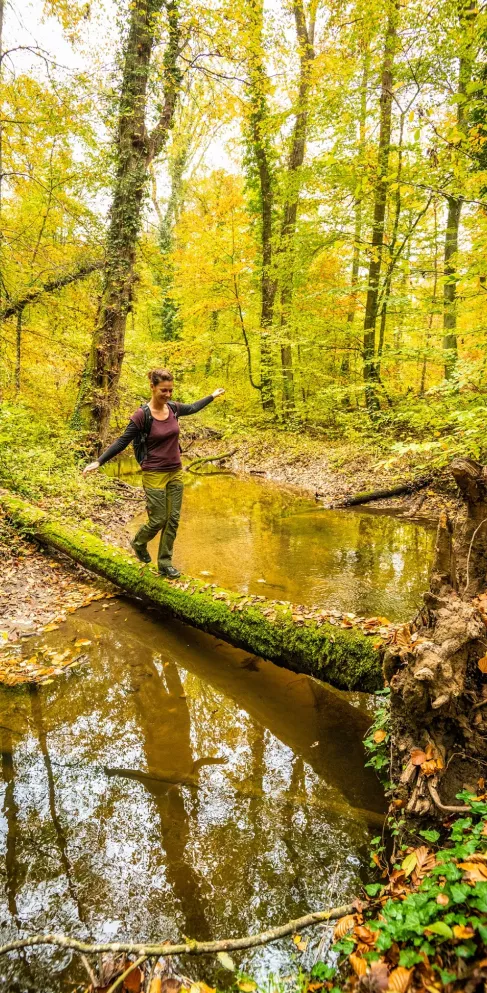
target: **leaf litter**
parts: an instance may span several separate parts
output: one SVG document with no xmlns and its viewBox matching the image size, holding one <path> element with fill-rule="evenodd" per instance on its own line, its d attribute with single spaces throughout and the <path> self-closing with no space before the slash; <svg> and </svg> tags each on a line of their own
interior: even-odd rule
<svg viewBox="0 0 487 993">
<path fill-rule="evenodd" d="M 79 665 L 88 658 L 86 651 L 90 643 L 81 639 L 65 651 L 51 650 L 44 644 L 33 653 L 28 646 L 28 638 L 57 631 L 68 616 L 96 601 L 109 601 L 118 596 L 109 583 L 106 588 L 85 570 L 63 555 L 58 558 L 30 543 L 19 534 L 0 513 L 0 681 L 8 687 L 31 682 L 47 682 L 63 672 Z"/>
</svg>

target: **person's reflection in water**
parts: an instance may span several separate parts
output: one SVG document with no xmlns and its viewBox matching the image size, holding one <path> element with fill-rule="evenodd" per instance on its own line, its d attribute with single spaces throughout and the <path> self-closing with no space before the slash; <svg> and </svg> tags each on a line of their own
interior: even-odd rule
<svg viewBox="0 0 487 993">
<path fill-rule="evenodd" d="M 193 759 L 190 736 L 191 728 L 190 714 L 177 666 L 172 662 L 165 662 L 162 678 L 153 662 L 145 664 L 133 675 L 132 686 L 147 765 L 147 773 L 123 769 L 106 769 L 107 774 L 127 777 L 142 783 L 153 798 L 159 817 L 162 841 L 166 854 L 167 879 L 184 915 L 186 935 L 201 940 L 212 939 L 213 933 L 209 922 L 211 910 L 209 899 L 202 891 L 202 883 L 197 871 L 192 866 L 189 842 L 190 836 L 190 819 L 186 810 L 182 789 L 183 786 L 197 787 L 199 769 L 206 764 L 216 764 L 223 760 L 209 758 Z"/>
</svg>

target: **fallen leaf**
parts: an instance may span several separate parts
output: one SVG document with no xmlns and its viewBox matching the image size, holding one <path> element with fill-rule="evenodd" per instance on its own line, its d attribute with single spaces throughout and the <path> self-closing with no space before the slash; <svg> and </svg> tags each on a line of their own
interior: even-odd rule
<svg viewBox="0 0 487 993">
<path fill-rule="evenodd" d="M 380 932 L 377 931 L 373 931 L 369 928 L 363 925 L 357 925 L 354 929 L 353 934 L 359 941 L 367 945 L 372 946 L 374 945 Z"/>
<path fill-rule="evenodd" d="M 387 736 L 387 733 L 383 730 L 378 730 L 374 733 L 373 737 L 373 741 L 377 744 L 379 744 L 385 740 Z"/>
<path fill-rule="evenodd" d="M 414 853 L 416 857 L 416 865 L 414 870 L 413 877 L 415 883 L 419 882 L 429 871 L 435 867 L 436 863 L 435 855 L 425 846 L 421 846 L 416 849 Z"/>
<path fill-rule="evenodd" d="M 467 882 L 484 882 L 487 878 L 487 866 L 472 860 L 457 864 L 464 872 L 464 877 Z"/>
<path fill-rule="evenodd" d="M 344 937 L 348 932 L 352 931 L 356 923 L 356 919 L 354 915 L 346 915 L 338 920 L 334 929 L 334 940 L 337 941 Z"/>
<path fill-rule="evenodd" d="M 469 939 L 474 936 L 475 933 L 473 928 L 471 926 L 459 925 L 453 925 L 453 933 L 455 937 L 460 940 Z"/>
<path fill-rule="evenodd" d="M 410 875 L 415 868 L 416 864 L 416 852 L 414 851 L 406 856 L 402 863 L 401 867 L 404 871 L 406 877 Z"/>
<path fill-rule="evenodd" d="M 430 933 L 439 935 L 440 937 L 449 938 L 451 939 L 453 936 L 453 932 L 451 928 L 445 922 L 441 921 L 437 921 L 429 925 L 424 929 L 425 933 Z"/>
<path fill-rule="evenodd" d="M 446 906 L 448 905 L 450 901 L 448 896 L 444 893 L 439 893 L 436 900 L 436 903 L 442 906 Z"/>
<path fill-rule="evenodd" d="M 405 993 L 410 983 L 413 970 L 399 966 L 390 973 L 388 983 L 388 989 L 397 993 Z"/>
<path fill-rule="evenodd" d="M 182 982 L 175 977 L 161 977 L 161 993 L 179 993 L 182 987 Z"/>
<path fill-rule="evenodd" d="M 235 970 L 235 965 L 232 958 L 228 953 L 223 951 L 217 953 L 217 957 L 223 967 L 228 970 L 234 972 Z"/>
<path fill-rule="evenodd" d="M 59 628 L 59 624 L 53 623 L 51 623 L 43 627 L 43 632 L 46 633 L 60 629 Z"/>
<path fill-rule="evenodd" d="M 143 975 L 141 969 L 137 967 L 130 972 L 125 978 L 123 982 L 123 988 L 130 993 L 140 993 L 142 987 Z M 129 963 L 125 966 L 128 967 Z"/>
<path fill-rule="evenodd" d="M 91 640 L 87 639 L 77 639 L 74 644 L 74 648 L 79 648 L 91 645 Z"/>
<path fill-rule="evenodd" d="M 487 673 L 487 656 L 484 656 L 477 662 L 479 670 L 483 673 Z"/>
<path fill-rule="evenodd" d="M 412 748 L 410 754 L 411 761 L 413 765 L 418 766 L 422 765 L 427 759 L 425 752 L 421 749 L 417 748 Z"/>
<path fill-rule="evenodd" d="M 251 980 L 240 980 L 237 985 L 240 990 L 244 993 L 252 993 L 257 987 L 257 983 Z M 322 984 L 318 984 L 316 988 L 320 988 Z M 311 990 L 311 985 L 307 987 Z"/>
<path fill-rule="evenodd" d="M 303 939 L 299 934 L 295 934 L 291 937 L 297 949 L 302 952 L 306 951 L 308 945 L 309 939 L 307 938 Z"/>
<path fill-rule="evenodd" d="M 357 976 L 361 977 L 365 975 L 367 971 L 367 963 L 365 959 L 353 953 L 351 953 L 349 957 L 350 964 L 351 964 L 353 969 Z"/>
<path fill-rule="evenodd" d="M 374 993 L 384 993 L 388 986 L 388 969 L 386 963 L 383 961 L 374 961 L 371 965 L 369 970 L 370 982 L 369 990 L 374 990 Z"/>
</svg>

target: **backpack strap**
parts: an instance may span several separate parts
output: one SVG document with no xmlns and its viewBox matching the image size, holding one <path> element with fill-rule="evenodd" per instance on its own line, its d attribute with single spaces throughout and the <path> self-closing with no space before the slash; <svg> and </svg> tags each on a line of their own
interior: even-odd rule
<svg viewBox="0 0 487 993">
<path fill-rule="evenodd" d="M 167 403 L 176 418 L 177 420 L 178 418 L 178 412 L 177 405 L 174 401 L 168 400 Z"/>
<path fill-rule="evenodd" d="M 141 432 L 144 438 L 147 438 L 150 432 L 152 424 L 153 418 L 148 403 L 142 404 L 142 409 L 144 413 L 144 421 L 143 428 Z"/>
</svg>

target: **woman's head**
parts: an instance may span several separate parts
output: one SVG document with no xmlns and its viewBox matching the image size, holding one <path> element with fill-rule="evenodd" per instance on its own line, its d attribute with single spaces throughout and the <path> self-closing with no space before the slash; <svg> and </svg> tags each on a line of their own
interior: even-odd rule
<svg viewBox="0 0 487 993">
<path fill-rule="evenodd" d="M 171 398 L 174 386 L 173 374 L 168 369 L 154 369 L 149 371 L 148 377 L 153 397 L 164 401 Z"/>
</svg>

